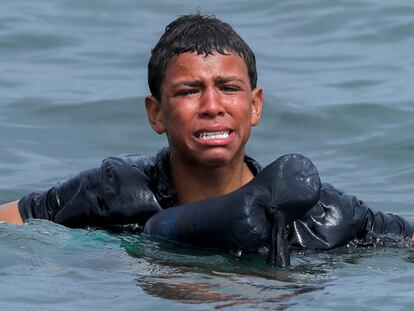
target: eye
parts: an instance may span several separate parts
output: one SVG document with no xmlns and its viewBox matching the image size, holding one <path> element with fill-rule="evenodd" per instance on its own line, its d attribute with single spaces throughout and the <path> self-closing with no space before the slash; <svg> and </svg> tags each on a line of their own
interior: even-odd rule
<svg viewBox="0 0 414 311">
<path fill-rule="evenodd" d="M 198 91 L 198 89 L 194 88 L 190 88 L 192 89 L 186 89 L 178 90 L 175 94 L 175 96 L 182 97 L 190 96 L 196 94 Z"/>
<path fill-rule="evenodd" d="M 240 89 L 239 87 L 231 85 L 225 85 L 221 87 L 221 90 L 227 93 L 233 93 L 239 91 Z"/>
</svg>

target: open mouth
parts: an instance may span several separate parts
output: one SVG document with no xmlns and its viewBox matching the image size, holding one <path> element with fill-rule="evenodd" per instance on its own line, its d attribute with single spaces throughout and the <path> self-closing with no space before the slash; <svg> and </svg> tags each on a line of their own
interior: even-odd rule
<svg viewBox="0 0 414 311">
<path fill-rule="evenodd" d="M 197 138 L 200 139 L 223 139 L 228 138 L 231 132 L 232 131 L 220 131 L 216 132 L 201 132 L 193 135 Z"/>
</svg>

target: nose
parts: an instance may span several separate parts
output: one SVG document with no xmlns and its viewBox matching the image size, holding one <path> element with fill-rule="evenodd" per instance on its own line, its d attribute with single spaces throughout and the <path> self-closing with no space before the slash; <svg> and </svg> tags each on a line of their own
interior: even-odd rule
<svg viewBox="0 0 414 311">
<path fill-rule="evenodd" d="M 214 118 L 218 116 L 223 116 L 225 113 L 224 104 L 221 97 L 219 92 L 213 88 L 206 88 L 203 92 L 200 101 L 200 108 L 199 113 L 200 117 L 205 118 Z"/>
</svg>

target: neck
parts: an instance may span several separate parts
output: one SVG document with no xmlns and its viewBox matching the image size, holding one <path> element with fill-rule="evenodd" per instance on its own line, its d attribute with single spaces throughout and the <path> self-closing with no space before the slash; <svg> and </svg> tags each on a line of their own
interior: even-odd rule
<svg viewBox="0 0 414 311">
<path fill-rule="evenodd" d="M 195 165 L 184 164 L 171 158 L 171 174 L 173 183 L 177 192 L 177 205 L 188 204 L 196 201 L 221 196 L 236 190 L 248 182 L 254 177 L 252 172 L 248 167 L 243 158 L 229 165 L 213 167 L 202 167 Z"/>
</svg>

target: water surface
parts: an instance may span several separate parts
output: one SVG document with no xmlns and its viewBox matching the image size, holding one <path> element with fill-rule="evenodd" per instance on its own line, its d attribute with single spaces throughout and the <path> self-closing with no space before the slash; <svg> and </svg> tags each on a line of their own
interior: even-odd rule
<svg viewBox="0 0 414 311">
<path fill-rule="evenodd" d="M 149 93 L 146 82 L 146 66 L 150 51 L 162 33 L 166 24 L 179 15 L 201 11 L 207 14 L 214 14 L 233 25 L 257 54 L 259 82 L 265 89 L 265 108 L 261 124 L 255 128 L 247 152 L 265 165 L 286 152 L 300 152 L 311 158 L 318 168 L 322 179 L 362 199 L 374 208 L 395 213 L 414 221 L 414 165 L 414 107 L 412 85 L 414 78 L 414 4 L 409 0 L 384 1 L 235 1 L 114 1 L 48 0 L 40 2 L 4 0 L 0 8 L 0 202 L 14 200 L 31 191 L 43 190 L 83 169 L 96 165 L 106 156 L 133 153 L 153 154 L 167 143 L 164 137 L 158 137 L 148 126 L 142 99 Z M 113 310 L 161 309 L 182 310 L 229 309 L 350 310 L 411 310 L 414 300 L 412 294 L 414 253 L 411 247 L 377 248 L 345 247 L 328 252 L 293 252 L 291 269 L 283 270 L 267 267 L 264 256 L 243 254 L 240 260 L 229 254 L 173 247 L 135 235 L 113 234 L 98 230 L 73 230 L 38 219 L 20 227 L 0 223 L 0 308 L 6 310 Z"/>
</svg>

